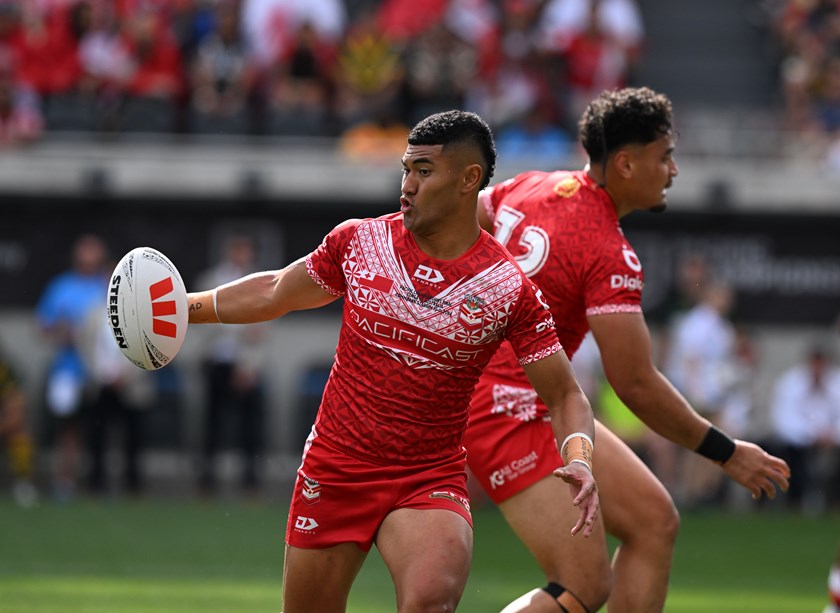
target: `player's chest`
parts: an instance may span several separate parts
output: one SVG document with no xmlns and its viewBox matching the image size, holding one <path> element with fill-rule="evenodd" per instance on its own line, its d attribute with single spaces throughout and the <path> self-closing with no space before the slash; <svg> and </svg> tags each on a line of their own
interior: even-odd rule
<svg viewBox="0 0 840 613">
<path fill-rule="evenodd" d="M 515 266 L 502 258 L 472 259 L 468 261 L 441 262 L 409 249 L 397 249 L 392 246 L 366 249 L 363 243 L 349 250 L 342 264 L 347 288 L 345 299 L 351 311 L 351 318 L 361 334 L 395 336 L 419 334 L 471 344 L 488 343 L 501 337 L 513 314 L 521 291 L 522 279 Z"/>
</svg>

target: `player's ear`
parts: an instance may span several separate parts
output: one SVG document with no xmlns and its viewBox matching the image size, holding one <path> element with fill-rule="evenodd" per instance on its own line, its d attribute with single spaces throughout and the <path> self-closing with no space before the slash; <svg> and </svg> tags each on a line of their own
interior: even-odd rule
<svg viewBox="0 0 840 613">
<path fill-rule="evenodd" d="M 483 175 L 483 170 L 480 164 L 471 164 L 466 167 L 462 177 L 464 192 L 478 191 L 480 188 L 481 182 Z"/>
<path fill-rule="evenodd" d="M 634 158 L 630 151 L 624 149 L 620 149 L 613 155 L 613 166 L 615 171 L 624 179 L 629 179 L 632 175 L 634 168 Z"/>
</svg>

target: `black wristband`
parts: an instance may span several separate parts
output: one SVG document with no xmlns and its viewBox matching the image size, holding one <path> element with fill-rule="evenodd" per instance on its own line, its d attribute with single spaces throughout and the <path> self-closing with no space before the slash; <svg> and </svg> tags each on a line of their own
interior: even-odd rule
<svg viewBox="0 0 840 613">
<path fill-rule="evenodd" d="M 734 440 L 725 433 L 715 426 L 711 426 L 703 440 L 697 448 L 695 452 L 705 457 L 717 462 L 724 463 L 732 456 L 736 448 Z"/>
</svg>

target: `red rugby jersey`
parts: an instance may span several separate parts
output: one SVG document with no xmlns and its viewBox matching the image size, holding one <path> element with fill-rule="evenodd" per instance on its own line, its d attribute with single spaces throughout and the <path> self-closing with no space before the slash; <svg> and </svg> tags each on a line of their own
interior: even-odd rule
<svg viewBox="0 0 840 613">
<path fill-rule="evenodd" d="M 333 366 L 315 424 L 315 435 L 354 457 L 383 464 L 430 461 L 459 452 L 468 417 L 468 404 L 480 373 L 505 338 L 518 365 L 529 363 L 561 350 L 550 315 L 535 288 L 514 261 L 510 254 L 485 231 L 464 255 L 448 262 L 427 256 L 404 227 L 401 213 L 375 219 L 351 220 L 337 226 L 305 261 L 310 275 L 324 290 L 344 298 L 343 320 Z"/>
<path fill-rule="evenodd" d="M 589 328 L 586 316 L 606 313 L 641 312 L 641 292 L 643 285 L 643 273 L 640 261 L 622 232 L 612 199 L 583 171 L 529 171 L 484 190 L 479 197 L 479 206 L 483 206 L 494 221 L 496 238 L 509 250 L 524 271 L 541 290 L 551 309 L 559 339 L 568 357 L 575 353 Z M 509 347 L 502 346 L 485 371 L 488 376 L 503 377 L 514 383 L 529 384 Z"/>
</svg>

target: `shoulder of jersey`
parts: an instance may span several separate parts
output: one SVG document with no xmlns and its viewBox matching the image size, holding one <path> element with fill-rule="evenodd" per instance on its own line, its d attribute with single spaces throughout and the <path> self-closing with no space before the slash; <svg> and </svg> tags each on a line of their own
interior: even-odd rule
<svg viewBox="0 0 840 613">
<path fill-rule="evenodd" d="M 109 281 L 107 303 L 107 317 L 114 339 L 122 353 L 134 364 L 146 370 L 156 370 L 168 364 L 177 354 L 184 342 L 188 321 L 188 305 L 186 288 L 178 271 L 172 262 L 160 252 L 150 247 L 139 247 L 128 252 L 117 265 Z"/>
</svg>

